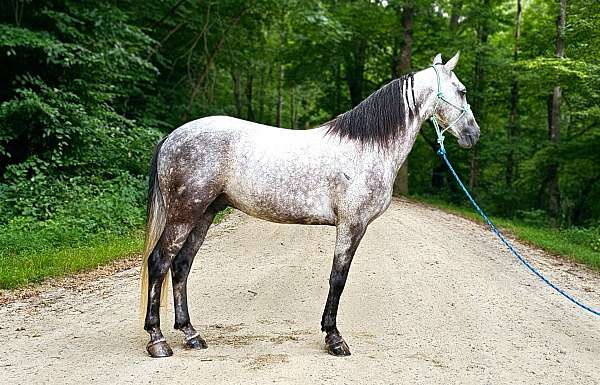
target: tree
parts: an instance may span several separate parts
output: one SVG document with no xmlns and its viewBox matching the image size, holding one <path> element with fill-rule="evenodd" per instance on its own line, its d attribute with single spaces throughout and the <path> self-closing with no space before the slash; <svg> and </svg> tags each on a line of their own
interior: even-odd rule
<svg viewBox="0 0 600 385">
<path fill-rule="evenodd" d="M 487 83 L 486 74 L 488 42 L 488 38 L 491 32 L 491 26 L 492 8 L 491 0 L 483 0 L 481 7 L 476 14 L 476 24 L 475 26 L 477 41 L 475 50 L 474 85 L 475 92 L 473 94 L 472 101 L 473 110 L 480 120 L 485 121 L 486 91 Z M 469 185 L 470 189 L 474 190 L 478 184 L 479 168 L 479 161 L 478 156 L 479 148 L 475 147 L 471 153 L 470 162 Z"/>
<path fill-rule="evenodd" d="M 398 75 L 409 72 L 412 68 L 412 54 L 413 32 L 413 27 L 414 5 L 412 0 L 408 0 L 397 12 L 401 27 L 402 33 L 402 41 L 400 47 L 399 58 L 397 61 L 397 68 L 395 72 Z M 408 157 L 399 170 L 394 183 L 394 194 L 407 195 L 409 191 L 409 180 Z"/>
<path fill-rule="evenodd" d="M 455 73 L 468 88 L 468 98 L 483 134 L 475 150 L 462 151 L 448 135 L 446 145 L 459 174 L 467 176 L 484 206 L 496 215 L 514 216 L 537 223 L 547 223 L 551 216 L 555 224 L 597 227 L 600 216 L 600 81 L 600 2 L 584 0 L 553 2 L 546 0 L 447 0 L 432 2 L 421 0 L 260 0 L 156 1 L 100 2 L 65 0 L 0 2 L 0 218 L 0 225 L 14 217 L 51 218 L 60 207 L 67 208 L 87 197 L 109 196 L 113 185 L 135 186 L 144 184 L 147 160 L 155 140 L 189 120 L 211 115 L 228 115 L 296 129 L 315 127 L 360 103 L 366 96 L 402 73 L 427 67 L 436 52 L 448 56 L 461 49 L 461 62 Z M 394 193 L 408 191 L 407 166 L 410 162 L 410 192 L 462 204 L 463 198 L 453 183 L 446 183 L 447 169 L 431 151 L 437 148 L 431 127 L 426 124 L 399 176 Z"/>
<path fill-rule="evenodd" d="M 509 123 L 507 127 L 507 131 L 508 151 L 506 165 L 506 173 L 505 178 L 507 187 L 512 187 L 514 177 L 515 159 L 515 151 L 516 139 L 519 134 L 518 130 L 519 126 L 518 119 L 518 109 L 519 87 L 518 78 L 515 67 L 519 59 L 519 55 L 521 31 L 522 5 L 521 0 L 517 0 L 517 7 L 515 18 L 514 47 L 513 50 L 513 65 L 511 89 L 510 108 L 510 114 Z"/>
<path fill-rule="evenodd" d="M 548 110 L 548 116 L 549 140 L 557 155 L 559 150 L 560 138 L 561 109 L 562 95 L 561 85 L 556 85 L 553 90 L 553 94 L 549 97 Z M 548 192 L 548 205 L 551 218 L 555 225 L 559 219 L 560 213 L 560 201 L 559 178 L 558 172 L 559 166 L 558 157 L 554 157 L 548 167 L 548 180 L 547 184 Z M 557 26 L 555 50 L 555 57 L 560 59 L 564 58 L 565 46 L 566 0 L 560 0 L 558 17 L 556 22 Z"/>
</svg>

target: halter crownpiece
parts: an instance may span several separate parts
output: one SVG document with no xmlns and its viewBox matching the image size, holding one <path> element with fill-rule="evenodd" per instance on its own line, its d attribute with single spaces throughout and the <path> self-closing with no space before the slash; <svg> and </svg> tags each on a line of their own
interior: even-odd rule
<svg viewBox="0 0 600 385">
<path fill-rule="evenodd" d="M 431 66 L 434 70 L 436 74 L 437 82 L 437 88 L 436 101 L 434 105 L 433 116 L 432 114 L 431 121 L 432 121 L 438 137 L 437 141 L 440 147 L 439 152 L 445 152 L 444 144 L 444 133 L 458 123 L 465 115 L 470 109 L 469 103 L 464 106 L 465 107 L 458 106 L 445 98 L 443 93 L 441 90 L 441 82 L 438 70 L 436 69 L 435 64 Z M 461 114 L 452 122 L 445 127 L 446 128 L 441 129 L 440 125 L 436 116 L 436 112 L 440 102 L 440 100 L 461 111 Z"/>
</svg>

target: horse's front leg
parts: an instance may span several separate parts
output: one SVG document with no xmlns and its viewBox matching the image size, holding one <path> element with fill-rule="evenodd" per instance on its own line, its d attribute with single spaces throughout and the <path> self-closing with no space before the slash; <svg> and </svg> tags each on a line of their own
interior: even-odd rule
<svg viewBox="0 0 600 385">
<path fill-rule="evenodd" d="M 322 331 L 326 332 L 325 342 L 327 351 L 332 355 L 341 356 L 346 356 L 351 354 L 348 346 L 337 329 L 336 320 L 339 301 L 345 285 L 352 260 L 356 250 L 366 230 L 367 225 L 360 223 L 341 223 L 337 225 L 337 235 L 335 251 L 333 263 L 329 281 L 330 286 L 327 300 L 322 319 L 321 325 Z"/>
</svg>

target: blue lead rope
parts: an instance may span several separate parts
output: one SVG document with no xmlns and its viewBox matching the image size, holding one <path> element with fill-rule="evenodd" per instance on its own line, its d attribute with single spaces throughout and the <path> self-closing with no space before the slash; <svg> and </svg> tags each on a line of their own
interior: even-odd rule
<svg viewBox="0 0 600 385">
<path fill-rule="evenodd" d="M 433 109 L 433 113 L 431 117 L 437 136 L 437 141 L 440 147 L 437 153 L 441 156 L 459 185 L 462 189 L 472 205 L 489 226 L 491 230 L 510 251 L 524 266 L 545 283 L 557 292 L 579 307 L 597 316 L 600 316 L 600 311 L 592 308 L 576 299 L 571 295 L 554 284 L 527 261 L 504 236 L 479 206 L 462 182 L 453 168 L 446 155 L 444 144 L 444 132 L 456 125 L 466 114 L 469 110 L 468 104 L 462 107 L 455 104 L 445 98 L 441 88 L 441 78 L 435 63 L 432 67 L 436 75 L 437 85 L 437 97 Z M 440 101 L 446 102 L 447 104 L 461 112 L 459 116 L 451 123 L 443 129 L 438 122 L 437 111 Z"/>
<path fill-rule="evenodd" d="M 568 293 L 554 284 L 527 261 L 504 236 L 479 206 L 460 179 L 446 156 L 446 152 L 443 146 L 443 136 L 441 136 L 438 141 L 441 140 L 438 155 L 440 155 L 445 162 L 458 184 L 462 189 L 472 205 L 475 209 L 489 226 L 491 230 L 500 240 L 523 265 L 550 287 L 576 305 L 583 309 L 588 311 L 596 316 L 600 316 L 600 311 L 594 309 L 578 300 Z"/>
</svg>

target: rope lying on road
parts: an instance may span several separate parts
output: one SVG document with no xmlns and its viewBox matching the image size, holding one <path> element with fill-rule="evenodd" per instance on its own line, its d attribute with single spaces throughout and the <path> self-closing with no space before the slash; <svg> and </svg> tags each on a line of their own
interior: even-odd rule
<svg viewBox="0 0 600 385">
<path fill-rule="evenodd" d="M 489 226 L 491 230 L 500 240 L 523 265 L 550 287 L 576 305 L 585 310 L 597 316 L 600 316 L 600 311 L 595 309 L 580 301 L 553 283 L 528 262 L 504 236 L 498 229 L 476 202 L 456 173 L 446 155 L 446 152 L 443 146 L 443 137 L 442 135 L 440 146 L 438 153 L 443 159 L 459 185 L 462 189 L 472 205 L 475 209 Z"/>
</svg>

